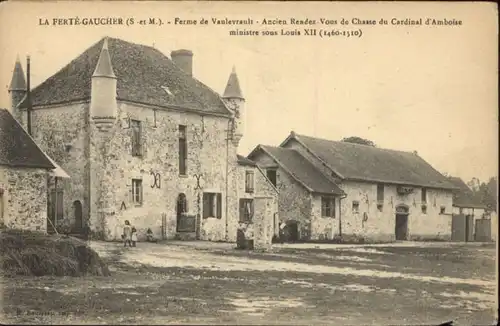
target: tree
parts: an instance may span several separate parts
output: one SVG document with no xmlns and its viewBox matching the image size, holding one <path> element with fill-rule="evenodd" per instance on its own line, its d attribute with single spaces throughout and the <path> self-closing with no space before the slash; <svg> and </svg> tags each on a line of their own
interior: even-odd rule
<svg viewBox="0 0 500 326">
<path fill-rule="evenodd" d="M 498 183 L 497 177 L 491 177 L 488 182 L 489 183 L 484 184 L 483 182 L 482 187 L 482 203 L 490 210 L 496 211 L 498 191 L 497 186 L 497 181 Z"/>
<path fill-rule="evenodd" d="M 369 140 L 360 137 L 354 136 L 350 136 L 352 137 L 345 137 L 340 141 L 345 142 L 352 143 L 370 146 L 372 147 L 376 147 L 375 143 Z"/>
<path fill-rule="evenodd" d="M 472 196 L 477 202 L 482 204 L 487 207 L 487 210 L 492 211 L 496 211 L 497 201 L 497 177 L 491 177 L 487 183 L 481 182 L 478 178 L 474 178 L 466 184 L 472 189 Z"/>
<path fill-rule="evenodd" d="M 475 177 L 474 177 L 468 182 L 467 183 L 467 187 L 468 185 L 471 190 L 476 193 L 478 192 L 481 185 L 481 183 L 479 179 Z"/>
</svg>

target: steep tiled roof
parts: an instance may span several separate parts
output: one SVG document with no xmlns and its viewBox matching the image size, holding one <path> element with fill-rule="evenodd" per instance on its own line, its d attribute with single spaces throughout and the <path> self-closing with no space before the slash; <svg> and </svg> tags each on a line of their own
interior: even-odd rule
<svg viewBox="0 0 500 326">
<path fill-rule="evenodd" d="M 237 160 L 238 164 L 245 166 L 256 166 L 256 163 L 253 161 L 245 157 L 238 154 L 237 156 Z"/>
<path fill-rule="evenodd" d="M 26 167 L 54 169 L 55 167 L 44 153 L 40 149 L 33 140 L 23 128 L 15 119 L 7 109 L 0 109 L 0 165 L 5 165 L 11 167 Z"/>
<path fill-rule="evenodd" d="M 486 208 L 486 206 L 481 203 L 474 195 L 472 191 L 461 178 L 455 177 L 449 177 L 450 182 L 454 184 L 458 189 L 454 191 L 453 198 L 453 206 L 467 208 Z"/>
<path fill-rule="evenodd" d="M 33 89 L 31 95 L 34 106 L 53 104 L 81 100 L 88 100 L 90 96 L 92 75 L 95 69 L 103 46 L 103 42 L 107 39 L 112 68 L 117 78 L 117 99 L 121 100 L 163 107 L 180 107 L 210 113 L 229 115 L 230 113 L 217 93 L 199 81 L 185 73 L 160 51 L 152 47 L 136 44 L 113 38 L 104 38 L 97 43 L 93 45 L 55 74 Z M 42 64 L 34 61 L 33 64 Z M 170 92 L 165 91 L 166 87 Z"/>
<path fill-rule="evenodd" d="M 308 188 L 310 191 L 325 194 L 341 195 L 343 192 L 336 184 L 328 180 L 326 176 L 321 173 L 316 167 L 298 152 L 292 149 L 288 149 L 277 147 L 259 145 L 259 147 L 274 159 L 278 165 L 279 165 L 294 178 Z"/>
<path fill-rule="evenodd" d="M 445 177 L 419 156 L 413 153 L 401 151 L 377 148 L 370 146 L 316 138 L 292 133 L 288 139 L 282 145 L 286 147 L 286 143 L 290 138 L 295 138 L 336 172 L 341 178 L 355 180 L 375 182 L 380 182 L 446 189 L 451 189 L 456 188 Z"/>
</svg>

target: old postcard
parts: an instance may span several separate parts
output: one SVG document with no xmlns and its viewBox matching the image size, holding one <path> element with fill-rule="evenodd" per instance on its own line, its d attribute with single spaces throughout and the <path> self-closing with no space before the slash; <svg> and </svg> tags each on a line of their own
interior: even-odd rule
<svg viewBox="0 0 500 326">
<path fill-rule="evenodd" d="M 421 325 L 494 325 L 497 319 L 498 151 L 498 13 L 496 4 L 484 2 L 255 2 L 101 1 L 45 2 L 13 1 L 0 4 L 0 254 L 1 322 L 7 324 L 100 324 Z"/>
</svg>

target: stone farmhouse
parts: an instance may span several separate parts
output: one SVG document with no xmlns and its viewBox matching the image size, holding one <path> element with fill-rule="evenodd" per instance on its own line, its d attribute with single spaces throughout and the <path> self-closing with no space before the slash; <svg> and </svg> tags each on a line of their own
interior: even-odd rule
<svg viewBox="0 0 500 326">
<path fill-rule="evenodd" d="M 27 110 L 27 100 L 18 91 L 11 92 L 15 116 L 25 125 L 28 115 L 31 119 L 33 139 L 72 177 L 61 181 L 57 195 L 62 210 L 55 220 L 56 225 L 63 218 L 70 220 L 76 231 L 88 225 L 96 237 L 112 240 L 120 239 L 124 222 L 128 220 L 137 228 L 139 241 L 150 228 L 157 238 L 170 239 L 176 238 L 235 242 L 240 224 L 251 224 L 253 216 L 267 219 L 272 227 L 277 211 L 277 190 L 260 170 L 236 154 L 245 128 L 245 102 L 234 67 L 222 96 L 193 77 L 193 53 L 188 50 L 172 51 L 170 59 L 155 48 L 118 39 L 105 37 L 82 53 L 59 71 L 31 91 L 32 110 Z"/>
<path fill-rule="evenodd" d="M 47 232 L 48 183 L 52 178 L 67 177 L 66 173 L 49 157 L 41 150 L 23 127 L 17 121 L 7 109 L 0 109 L 0 227 L 4 227 L 34 231 Z"/>
<path fill-rule="evenodd" d="M 384 149 L 370 146 L 316 138 L 298 134 L 292 131 L 279 147 L 259 145 L 247 157 L 256 162 L 278 189 L 279 193 L 279 217 L 288 224 L 292 238 L 304 240 L 329 240 L 338 237 L 364 239 L 370 241 L 413 240 L 422 239 L 451 239 L 451 233 L 453 194 L 455 187 L 441 174 L 415 153 Z"/>
</svg>

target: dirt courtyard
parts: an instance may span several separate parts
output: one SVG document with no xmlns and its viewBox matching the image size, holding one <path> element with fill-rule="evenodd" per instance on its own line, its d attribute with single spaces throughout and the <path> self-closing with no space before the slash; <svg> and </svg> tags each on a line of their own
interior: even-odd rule
<svg viewBox="0 0 500 326">
<path fill-rule="evenodd" d="M 169 242 L 157 244 L 139 243 L 137 248 L 124 248 L 120 243 L 92 242 L 91 246 L 108 261 L 113 275 L 109 277 L 58 278 L 54 277 L 19 277 L 1 280 L 3 314 L 1 321 L 6 323 L 97 324 L 204 324 L 378 324 L 382 325 L 437 324 L 452 320 L 458 325 L 494 325 L 496 298 L 496 249 L 494 244 L 467 244 L 406 242 L 387 245 L 341 245 L 287 244 L 274 246 L 273 252 L 263 253 L 235 250 L 235 244 L 202 242 Z"/>
</svg>

